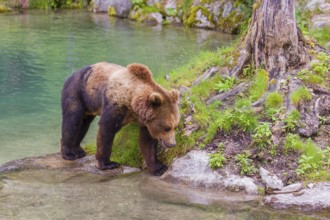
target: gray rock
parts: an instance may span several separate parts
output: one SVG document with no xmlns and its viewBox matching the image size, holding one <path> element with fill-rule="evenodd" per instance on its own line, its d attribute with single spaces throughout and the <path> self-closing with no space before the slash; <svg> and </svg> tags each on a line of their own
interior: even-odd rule
<svg viewBox="0 0 330 220">
<path fill-rule="evenodd" d="M 275 175 L 273 175 L 268 171 L 262 167 L 260 167 L 259 172 L 260 175 L 262 180 L 266 185 L 266 188 L 274 190 L 282 189 L 284 185 L 282 181 Z"/>
<path fill-rule="evenodd" d="M 171 12 L 172 10 L 176 10 L 177 8 L 177 4 L 175 0 L 168 0 L 167 2 L 166 0 L 165 7 L 165 13 L 170 16 L 174 16 L 173 15 Z"/>
<path fill-rule="evenodd" d="M 35 157 L 31 157 L 13 161 L 6 163 L 0 166 L 0 174 L 14 172 L 12 171 L 29 170 L 61 170 L 70 171 L 73 173 L 80 172 L 84 172 L 96 174 L 103 176 L 112 176 L 116 175 L 121 174 L 131 173 L 140 171 L 140 169 L 129 167 L 123 166 L 117 169 L 109 170 L 102 171 L 97 168 L 97 163 L 94 155 L 92 156 L 86 156 L 82 158 L 78 159 L 74 161 L 69 161 L 62 159 L 60 153 L 54 153 L 56 154 L 51 154 L 43 156 Z"/>
<path fill-rule="evenodd" d="M 182 22 L 179 17 L 168 16 L 167 18 L 166 16 L 166 21 L 171 24 L 178 25 L 182 24 Z"/>
<path fill-rule="evenodd" d="M 325 46 L 328 48 L 330 48 L 330 41 L 328 42 L 327 42 Z"/>
<path fill-rule="evenodd" d="M 248 194 L 253 195 L 257 195 L 258 193 L 257 185 L 253 181 L 251 178 L 246 177 L 242 177 L 228 173 L 223 175 L 211 169 L 208 163 L 209 156 L 206 151 L 199 151 L 193 150 L 184 156 L 176 159 L 172 164 L 169 169 L 161 178 L 168 181 L 175 183 L 181 183 L 192 187 L 220 189 L 226 189 L 232 191 L 244 191 Z"/>
<path fill-rule="evenodd" d="M 211 21 L 209 21 L 207 17 L 203 14 L 201 9 L 199 9 L 198 11 L 197 9 L 196 15 L 196 19 L 195 17 L 196 22 L 195 26 L 201 28 L 208 28 L 212 29 L 216 27 L 215 26 Z"/>
<path fill-rule="evenodd" d="M 320 183 L 316 184 L 313 188 L 307 189 L 303 189 L 301 195 L 297 196 L 290 194 L 283 194 L 266 196 L 263 201 L 265 204 L 270 206 L 276 209 L 294 209 L 303 211 L 307 212 L 314 211 L 330 211 L 330 181 L 325 183 Z"/>
<path fill-rule="evenodd" d="M 282 188 L 282 189 L 278 191 L 275 191 L 272 193 L 277 194 L 285 194 L 295 192 L 297 192 L 303 189 L 304 187 L 302 183 L 294 183 Z"/>
<path fill-rule="evenodd" d="M 116 12 L 116 16 L 119 17 L 127 18 L 132 7 L 132 3 L 131 0 L 93 0 L 92 4 L 93 6 L 93 12 L 96 13 L 104 13 L 108 12 L 109 7 L 113 7 L 114 8 Z"/>
<path fill-rule="evenodd" d="M 311 27 L 314 29 L 321 28 L 330 27 L 330 15 L 324 14 L 320 14 L 322 15 L 316 15 L 312 17 L 311 22 Z"/>
<path fill-rule="evenodd" d="M 147 0 L 146 3 L 148 6 L 151 6 L 156 4 L 160 2 L 160 0 Z"/>
<path fill-rule="evenodd" d="M 324 13 L 329 13 L 330 11 L 330 3 L 325 0 L 314 0 L 310 1 L 306 6 L 306 10 L 307 9 L 311 11 L 317 10 L 317 9 Z"/>
<path fill-rule="evenodd" d="M 161 14 L 157 12 L 153 12 L 155 13 L 151 13 L 147 15 L 146 16 L 144 20 L 144 22 L 150 25 L 157 25 L 162 24 L 163 21 L 162 14 Z"/>
<path fill-rule="evenodd" d="M 234 8 L 232 2 L 230 1 L 226 3 L 225 3 L 223 7 L 223 9 L 222 18 L 226 18 L 229 17 L 230 13 L 232 12 Z"/>
</svg>

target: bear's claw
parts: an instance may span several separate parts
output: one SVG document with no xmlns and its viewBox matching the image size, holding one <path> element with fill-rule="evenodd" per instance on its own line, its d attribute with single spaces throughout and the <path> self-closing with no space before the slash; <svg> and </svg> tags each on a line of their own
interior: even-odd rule
<svg viewBox="0 0 330 220">
<path fill-rule="evenodd" d="M 154 173 L 155 176 L 160 176 L 165 173 L 168 168 L 166 165 L 160 165 L 160 166 Z"/>
<path fill-rule="evenodd" d="M 99 163 L 99 169 L 102 170 L 110 170 L 118 168 L 121 166 L 119 163 L 112 161 L 105 164 L 101 163 Z"/>
</svg>

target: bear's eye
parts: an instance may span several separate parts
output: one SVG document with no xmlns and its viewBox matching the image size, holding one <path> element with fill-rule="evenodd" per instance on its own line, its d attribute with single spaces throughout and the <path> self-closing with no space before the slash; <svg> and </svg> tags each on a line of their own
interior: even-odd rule
<svg viewBox="0 0 330 220">
<path fill-rule="evenodd" d="M 164 130 L 166 132 L 168 132 L 172 129 L 169 127 L 165 127 Z"/>
</svg>

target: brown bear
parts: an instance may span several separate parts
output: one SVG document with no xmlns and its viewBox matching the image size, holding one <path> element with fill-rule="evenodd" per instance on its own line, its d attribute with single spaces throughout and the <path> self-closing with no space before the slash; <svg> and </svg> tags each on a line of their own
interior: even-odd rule
<svg viewBox="0 0 330 220">
<path fill-rule="evenodd" d="M 131 64 L 126 67 L 105 62 L 101 62 L 81 69 L 71 75 L 65 82 L 62 91 L 62 97 L 61 101 L 62 109 L 62 130 L 61 149 L 62 157 L 67 160 L 73 160 L 86 156 L 85 151 L 81 148 L 80 144 L 86 134 L 90 124 L 98 114 L 100 117 L 97 138 L 97 148 L 96 157 L 99 169 L 104 170 L 118 168 L 119 164 L 110 160 L 111 152 L 114 138 L 116 133 L 125 125 L 131 122 L 135 122 L 140 126 L 139 141 L 139 147 L 145 161 L 147 168 L 152 175 L 162 175 L 168 168 L 157 160 L 157 148 L 158 142 L 164 147 L 173 147 L 176 145 L 175 136 L 175 130 L 178 125 L 180 116 L 178 106 L 178 99 L 179 95 L 177 90 L 168 91 L 163 88 L 154 81 L 150 70 L 145 66 L 141 64 Z"/>
</svg>

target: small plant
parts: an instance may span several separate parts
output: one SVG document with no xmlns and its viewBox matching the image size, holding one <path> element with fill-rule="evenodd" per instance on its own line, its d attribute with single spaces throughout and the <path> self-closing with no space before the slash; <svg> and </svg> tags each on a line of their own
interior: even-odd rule
<svg viewBox="0 0 330 220">
<path fill-rule="evenodd" d="M 298 124 L 300 118 L 300 114 L 298 110 L 292 110 L 283 121 L 284 121 L 285 124 L 283 128 L 286 131 L 293 131 L 294 129 Z"/>
<path fill-rule="evenodd" d="M 223 167 L 226 161 L 225 155 L 224 157 L 222 150 L 223 149 L 223 145 L 222 142 L 219 146 L 219 149 L 217 153 L 211 154 L 209 156 L 209 164 L 212 169 L 220 168 Z"/>
<path fill-rule="evenodd" d="M 293 134 L 289 133 L 286 137 L 284 143 L 284 151 L 285 153 L 290 150 L 298 151 L 302 152 L 303 150 L 304 144 L 300 139 L 299 135 L 295 134 Z"/>
<path fill-rule="evenodd" d="M 269 93 L 266 98 L 265 102 L 265 106 L 268 110 L 270 108 L 277 109 L 281 107 L 283 103 L 283 97 L 277 92 L 271 92 L 273 93 Z"/>
<path fill-rule="evenodd" d="M 266 70 L 262 69 L 258 69 L 257 71 L 256 69 L 256 75 L 254 81 L 254 82 L 251 87 L 250 92 L 251 99 L 253 102 L 257 100 L 267 91 L 268 87 L 268 82 L 269 78 L 268 73 Z"/>
<path fill-rule="evenodd" d="M 235 161 L 239 163 L 240 169 L 241 170 L 240 173 L 242 175 L 246 174 L 249 175 L 257 172 L 257 170 L 252 163 L 254 161 L 248 157 L 252 156 L 251 155 L 250 152 L 246 152 L 236 155 L 235 160 Z"/>
<path fill-rule="evenodd" d="M 252 136 L 254 142 L 258 148 L 264 148 L 269 145 L 271 145 L 271 139 L 272 133 L 270 129 L 270 123 L 264 122 L 263 122 L 256 127 L 254 131 L 255 132 Z"/>
<path fill-rule="evenodd" d="M 301 103 L 305 101 L 308 101 L 312 99 L 312 96 L 308 89 L 305 87 L 299 87 L 298 89 L 291 94 L 291 102 L 295 105 L 299 105 L 297 104 Z"/>
<path fill-rule="evenodd" d="M 219 92 L 225 92 L 231 89 L 233 86 L 235 82 L 235 77 L 230 77 L 225 79 L 220 81 L 220 82 L 215 85 L 217 90 L 219 90 Z"/>
<path fill-rule="evenodd" d="M 177 9 L 175 8 L 167 8 L 166 11 L 167 15 L 172 16 L 176 16 L 177 12 Z"/>
<path fill-rule="evenodd" d="M 298 161 L 299 165 L 297 169 L 296 170 L 297 174 L 300 175 L 307 174 L 305 173 L 315 171 L 319 168 L 319 164 L 314 161 L 314 157 L 312 156 L 308 156 L 304 154 L 303 154 Z"/>
</svg>

